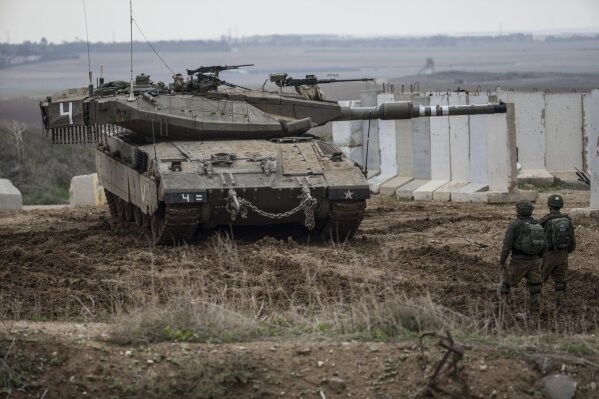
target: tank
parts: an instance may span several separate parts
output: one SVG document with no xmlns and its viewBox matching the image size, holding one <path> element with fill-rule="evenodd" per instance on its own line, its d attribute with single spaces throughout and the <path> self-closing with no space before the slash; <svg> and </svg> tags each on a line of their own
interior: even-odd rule
<svg viewBox="0 0 599 399">
<path fill-rule="evenodd" d="M 137 228 L 148 229 L 157 244 L 168 244 L 192 241 L 198 230 L 209 230 L 221 225 L 242 225 L 297 224 L 310 231 L 316 231 L 326 239 L 341 240 L 351 239 L 361 223 L 370 191 L 364 172 L 349 160 L 337 146 L 308 134 L 311 128 L 333 121 L 379 119 L 405 119 L 446 115 L 492 114 L 506 112 L 505 104 L 441 106 L 413 106 L 411 102 L 389 102 L 376 107 L 344 107 L 333 101 L 327 101 L 319 85 L 343 81 L 331 79 L 318 79 L 312 75 L 297 80 L 284 73 L 272 73 L 260 90 L 251 90 L 220 80 L 219 72 L 241 66 L 211 66 L 188 70 L 188 78 L 177 73 L 169 85 L 153 83 L 148 75 L 139 75 L 133 83 L 118 81 L 105 83 L 96 88 L 69 89 L 55 94 L 40 102 L 43 125 L 54 144 L 97 143 L 95 154 L 98 178 L 104 189 L 112 218 L 128 222 Z M 269 80 L 275 90 L 264 89 Z M 287 87 L 295 88 L 295 92 L 283 91 Z"/>
</svg>

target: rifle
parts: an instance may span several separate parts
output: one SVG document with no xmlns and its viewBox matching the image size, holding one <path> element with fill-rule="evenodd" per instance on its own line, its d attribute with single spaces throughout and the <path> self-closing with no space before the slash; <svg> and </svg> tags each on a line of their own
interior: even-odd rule
<svg viewBox="0 0 599 399">
<path fill-rule="evenodd" d="M 578 176 L 578 181 L 580 181 L 590 186 L 590 176 L 589 176 L 583 171 L 582 171 L 575 167 L 577 178 Z"/>
</svg>

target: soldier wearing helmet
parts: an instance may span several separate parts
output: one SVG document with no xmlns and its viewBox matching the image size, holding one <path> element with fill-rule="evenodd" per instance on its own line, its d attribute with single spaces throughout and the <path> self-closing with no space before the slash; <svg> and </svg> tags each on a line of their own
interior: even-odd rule
<svg viewBox="0 0 599 399">
<path fill-rule="evenodd" d="M 542 280 L 540 265 L 540 260 L 547 248 L 544 229 L 532 217 L 534 206 L 530 201 L 524 200 L 516 204 L 517 219 L 510 223 L 505 234 L 500 259 L 500 263 L 502 271 L 502 277 L 497 289 L 498 294 L 503 302 L 511 291 L 512 287 L 516 286 L 525 277 L 530 295 L 530 312 L 537 315 L 540 311 Z M 511 252 L 511 260 L 506 267 L 506 262 Z"/>
<path fill-rule="evenodd" d="M 576 247 L 574 225 L 568 215 L 561 213 L 564 203 L 563 199 L 560 195 L 554 194 L 549 196 L 547 203 L 550 212 L 539 220 L 545 231 L 548 245 L 548 250 L 543 260 L 541 269 L 544 283 L 552 276 L 555 286 L 555 303 L 557 312 L 563 310 L 565 297 L 568 263 L 568 255 L 574 251 Z"/>
</svg>

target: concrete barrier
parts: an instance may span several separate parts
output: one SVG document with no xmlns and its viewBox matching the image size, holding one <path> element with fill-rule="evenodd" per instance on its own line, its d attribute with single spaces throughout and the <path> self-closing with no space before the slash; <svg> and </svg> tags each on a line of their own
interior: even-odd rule
<svg viewBox="0 0 599 399">
<path fill-rule="evenodd" d="M 378 120 L 379 134 L 380 156 L 380 174 L 370 179 L 369 184 L 373 193 L 393 194 L 398 186 L 392 187 L 398 179 L 404 182 L 412 179 L 413 171 L 412 125 L 412 120 Z M 382 93 L 377 96 L 377 105 L 387 102 L 400 101 L 411 101 L 411 94 L 404 94 Z"/>
<path fill-rule="evenodd" d="M 368 157 L 369 179 L 375 192 L 398 195 L 403 198 L 467 201 L 509 201 L 534 195 L 517 191 L 517 181 L 549 186 L 557 178 L 568 181 L 576 181 L 575 168 L 590 171 L 593 167 L 593 155 L 592 124 L 589 118 L 596 108 L 592 94 L 562 93 L 557 94 L 529 92 L 498 92 L 497 95 L 468 95 L 468 104 L 502 100 L 515 105 L 508 127 L 504 115 L 487 116 L 416 118 L 409 121 L 371 121 Z M 439 105 L 464 104 L 466 98 L 462 92 L 428 96 L 391 94 L 380 95 L 376 104 L 393 100 L 412 100 L 415 105 Z M 367 133 L 367 122 L 359 122 L 361 126 L 362 146 L 345 146 L 344 150 L 354 158 L 365 157 L 365 137 Z M 356 124 L 352 127 L 348 124 L 345 128 L 345 139 L 335 140 L 340 144 L 358 144 L 360 140 L 347 138 L 359 136 Z M 362 92 L 361 106 L 375 105 L 376 89 Z M 516 171 L 516 161 L 521 165 L 520 172 Z"/>
<path fill-rule="evenodd" d="M 431 180 L 431 149 L 430 126 L 430 118 L 416 118 L 411 120 L 412 138 L 413 168 L 413 175 L 415 179 Z M 430 97 L 417 94 L 412 97 L 412 101 L 415 107 L 422 106 L 430 106 Z"/>
<path fill-rule="evenodd" d="M 362 121 L 340 121 L 338 122 L 334 122 L 332 128 L 333 141 L 339 146 L 346 147 L 360 147 L 363 145 L 362 128 Z M 339 105 L 351 107 L 359 107 L 361 103 L 359 100 L 352 100 L 350 101 L 338 101 Z M 360 162 L 362 165 L 363 161 Z"/>
<path fill-rule="evenodd" d="M 540 186 L 549 186 L 554 184 L 554 176 L 549 173 L 546 168 L 546 148 L 545 113 L 545 97 L 544 93 L 536 92 L 525 93 L 521 92 L 497 92 L 498 99 L 507 103 L 513 103 L 515 108 L 516 139 L 517 151 L 517 160 L 522 167 L 518 174 L 518 182 L 528 183 Z"/>
<path fill-rule="evenodd" d="M 433 192 L 433 200 L 446 201 L 450 201 L 452 193 L 458 190 L 470 182 L 470 140 L 469 123 L 468 116 L 455 116 L 451 117 L 447 117 L 449 130 L 449 150 L 450 182 L 441 187 Z M 451 93 L 448 97 L 448 101 L 449 105 L 464 105 L 468 104 L 468 99 L 466 94 L 462 93 Z"/>
<path fill-rule="evenodd" d="M 433 193 L 446 184 L 451 180 L 451 159 L 450 136 L 450 118 L 446 116 L 440 117 L 432 117 L 429 119 L 430 139 L 430 158 L 431 162 L 430 171 L 430 180 L 422 181 L 419 186 L 414 187 L 413 192 L 413 198 L 417 200 L 433 200 Z M 445 94 L 443 95 L 435 95 L 429 96 L 429 103 L 431 106 L 438 105 L 449 105 L 449 96 Z"/>
<path fill-rule="evenodd" d="M 583 149 L 582 99 L 580 94 L 572 93 L 545 94 L 545 113 L 546 147 L 546 162 L 547 170 L 557 178 L 566 181 L 576 181 L 575 168 L 583 169 L 583 163 L 582 159 Z"/>
<path fill-rule="evenodd" d="M 364 163 L 362 128 L 362 121 L 340 121 L 332 123 L 332 128 L 333 142 L 340 147 L 340 148 L 352 162 L 357 163 L 362 167 Z M 340 106 L 359 107 L 361 103 L 359 100 L 352 100 L 350 101 L 339 101 Z"/>
<path fill-rule="evenodd" d="M 589 208 L 581 208 L 573 209 L 569 212 L 574 218 L 579 217 L 591 217 L 595 219 L 599 219 L 599 90 L 593 90 L 586 100 L 585 112 L 584 116 L 585 120 L 585 129 L 587 133 L 589 142 L 588 149 L 588 162 L 591 175 L 591 196 Z"/>
<path fill-rule="evenodd" d="M 380 162 L 379 125 L 379 120 L 367 120 L 361 121 L 362 125 L 362 139 L 364 155 L 365 158 L 362 164 L 367 164 L 368 168 L 368 176 L 374 176 L 380 174 Z M 366 107 L 372 107 L 377 105 L 377 97 L 381 90 L 373 89 L 362 90 L 360 94 L 361 98 L 361 106 Z"/>
<path fill-rule="evenodd" d="M 372 178 L 368 179 L 371 191 L 378 194 L 380 185 L 386 182 L 398 174 L 398 157 L 398 152 L 401 146 L 396 130 L 396 123 L 400 121 L 390 120 L 378 120 L 378 135 L 380 155 L 380 173 Z M 382 93 L 377 95 L 377 106 L 387 102 L 391 102 L 395 101 L 395 95 L 392 93 Z"/>
<path fill-rule="evenodd" d="M 527 199 L 533 201 L 537 200 L 538 192 L 533 192 L 519 191 L 517 185 L 516 152 L 516 133 L 514 108 L 513 104 L 507 104 L 507 114 L 496 114 L 487 116 L 487 144 L 488 182 L 489 190 L 484 192 L 480 192 L 472 194 L 472 202 L 478 202 L 497 203 L 516 202 L 523 199 Z M 490 98 L 491 102 L 495 99 Z"/>
<path fill-rule="evenodd" d="M 412 120 L 412 137 L 413 159 L 413 173 L 415 181 L 414 186 L 416 187 L 412 193 L 414 199 L 419 200 L 432 200 L 432 194 L 438 187 L 438 182 L 432 180 L 431 128 L 431 118 L 418 118 Z M 422 95 L 415 95 L 412 99 L 414 106 L 427 106 L 431 105 L 431 100 L 430 96 Z"/>
<path fill-rule="evenodd" d="M 397 158 L 396 162 L 397 166 L 397 173 L 395 177 L 380 185 L 380 193 L 387 195 L 395 195 L 398 188 L 415 179 L 414 175 L 418 173 L 419 169 L 420 151 L 417 146 L 419 142 L 415 135 L 416 134 L 415 126 L 420 126 L 418 123 L 424 119 L 416 119 L 408 120 L 399 120 L 394 122 L 398 146 L 396 153 Z M 395 94 L 395 101 L 410 101 L 419 95 L 405 94 Z M 429 133 L 428 128 L 426 131 L 420 130 L 420 134 L 425 135 L 428 139 Z M 430 154 L 428 159 L 422 160 L 424 164 L 429 164 L 428 169 L 430 169 Z M 430 153 L 430 143 L 427 151 Z"/>
<path fill-rule="evenodd" d="M 74 207 L 103 206 L 106 202 L 105 196 L 103 188 L 98 181 L 97 174 L 86 175 L 76 176 L 71 179 L 71 183 L 69 191 L 70 202 L 70 206 Z"/>
<path fill-rule="evenodd" d="M 593 92 L 589 93 L 585 93 L 582 95 L 583 115 L 583 166 L 584 170 L 590 173 L 592 170 L 593 142 L 592 138 L 594 129 L 592 116 L 597 106 L 594 102 L 595 100 Z"/>
<path fill-rule="evenodd" d="M 364 156 L 363 153 L 363 146 L 348 147 L 340 146 L 339 147 L 345 154 L 353 163 L 357 163 L 361 167 L 363 167 Z"/>
<path fill-rule="evenodd" d="M 487 127 L 488 119 L 486 115 L 471 115 L 469 119 L 470 161 L 470 183 L 460 188 L 452 194 L 452 201 L 461 202 L 471 202 L 473 193 L 483 192 L 488 191 L 488 183 L 489 179 L 487 149 L 488 145 L 487 136 Z M 470 95 L 468 99 L 469 104 L 485 104 L 489 102 L 489 97 L 486 95 Z"/>
<path fill-rule="evenodd" d="M 22 209 L 22 196 L 19 190 L 12 184 L 10 180 L 6 179 L 0 179 L 0 211 L 5 210 L 17 210 Z"/>
</svg>

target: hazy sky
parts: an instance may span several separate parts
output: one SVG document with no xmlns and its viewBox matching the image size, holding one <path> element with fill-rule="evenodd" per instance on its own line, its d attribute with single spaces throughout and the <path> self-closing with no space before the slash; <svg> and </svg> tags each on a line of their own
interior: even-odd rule
<svg viewBox="0 0 599 399">
<path fill-rule="evenodd" d="M 193 0 L 133 0 L 134 17 L 150 40 L 218 38 L 222 35 L 240 36 L 293 33 L 297 34 L 318 33 L 363 36 L 392 35 L 424 35 L 440 33 L 491 33 L 520 31 L 531 32 L 599 31 L 599 0 L 394 0 L 351 1 L 347 0 L 221 0 L 217 1 Z M 18 43 L 26 40 L 39 41 L 42 36 L 53 42 L 85 38 L 83 0 L 0 0 L 0 42 Z M 86 0 L 90 41 L 129 41 L 129 0 Z M 140 34 L 134 30 L 134 39 L 142 40 Z"/>
</svg>

